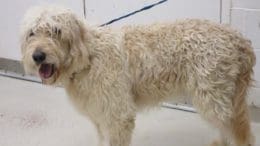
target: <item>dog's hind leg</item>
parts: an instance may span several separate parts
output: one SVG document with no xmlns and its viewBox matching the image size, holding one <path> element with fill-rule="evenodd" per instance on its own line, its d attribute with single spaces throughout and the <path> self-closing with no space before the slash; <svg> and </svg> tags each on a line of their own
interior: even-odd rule
<svg viewBox="0 0 260 146">
<path fill-rule="evenodd" d="M 206 117 L 210 122 L 212 124 L 220 130 L 220 135 L 221 139 L 218 141 L 214 141 L 211 146 L 253 146 L 254 140 L 252 133 L 251 135 L 250 124 L 247 106 L 245 101 L 242 101 L 242 102 L 239 109 L 234 109 L 232 116 L 230 119 L 222 120 L 216 116 L 208 117 Z"/>
<path fill-rule="evenodd" d="M 231 108 L 232 105 L 231 100 L 227 100 L 226 103 L 219 103 L 222 102 L 220 99 L 215 99 L 215 97 L 212 93 L 205 91 L 198 91 L 200 94 L 199 93 L 197 97 L 194 97 L 193 101 L 193 105 L 194 105 L 198 112 L 202 117 L 204 119 L 210 123 L 210 124 L 219 129 L 221 135 L 219 140 L 213 142 L 210 146 L 230 146 L 229 135 L 230 132 L 231 134 L 231 129 L 229 129 L 231 123 L 230 122 L 232 113 Z"/>
<path fill-rule="evenodd" d="M 226 83 L 218 88 L 213 88 L 215 89 L 210 91 L 208 90 L 196 90 L 196 96 L 193 100 L 194 105 L 203 118 L 207 120 L 210 124 L 219 129 L 221 135 L 221 139 L 212 143 L 211 146 L 253 146 L 253 142 L 250 127 L 249 117 L 248 114 L 248 110 L 245 96 L 247 91 L 248 84 L 243 83 L 239 81 L 232 84 L 232 82 Z"/>
</svg>

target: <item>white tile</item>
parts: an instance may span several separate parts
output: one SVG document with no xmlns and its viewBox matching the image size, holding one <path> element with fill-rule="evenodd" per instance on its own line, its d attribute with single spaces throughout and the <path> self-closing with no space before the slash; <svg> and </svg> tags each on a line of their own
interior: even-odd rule
<svg viewBox="0 0 260 146">
<path fill-rule="evenodd" d="M 254 78 L 255 80 L 254 87 L 250 90 L 249 95 L 249 100 L 248 98 L 249 103 L 253 103 L 253 104 L 258 106 L 259 108 L 260 106 L 260 97 L 259 99 L 260 95 L 260 59 L 259 61 L 260 55 L 260 49 L 256 49 L 255 51 L 256 57 L 256 64 L 254 68 Z"/>
<path fill-rule="evenodd" d="M 259 42 L 260 34 L 260 11 L 250 11 L 237 9 L 233 9 L 231 13 L 231 25 L 236 28 L 241 32 L 248 38 L 251 40 L 255 49 L 260 49 L 260 40 Z"/>
<path fill-rule="evenodd" d="M 257 85 L 259 89 L 260 87 L 260 58 L 259 60 L 260 56 L 260 49 L 256 49 L 255 51 L 256 57 L 256 64 L 254 68 L 254 74 L 255 80 L 257 81 Z"/>
<path fill-rule="evenodd" d="M 242 33 L 245 34 L 245 19 L 246 15 L 245 11 L 241 10 L 232 10 L 231 13 L 231 22 L 230 22 L 232 26 L 233 27 L 237 29 Z"/>
<path fill-rule="evenodd" d="M 232 0 L 233 7 L 247 8 L 256 9 L 260 9 L 260 1 L 258 0 Z"/>
<path fill-rule="evenodd" d="M 258 106 L 256 107 L 260 108 L 260 101 L 259 97 L 260 93 L 260 88 L 258 84 L 258 87 L 252 87 L 249 91 L 248 99 L 247 100 L 249 105 Z M 258 117 L 254 117 L 252 118 L 256 118 Z M 259 113 L 260 115 L 260 112 L 258 112 Z M 260 118 L 259 116 L 258 118 Z"/>
<path fill-rule="evenodd" d="M 245 28 L 246 35 L 253 43 L 253 47 L 254 45 L 255 49 L 260 49 L 260 11 L 246 11 Z"/>
</svg>

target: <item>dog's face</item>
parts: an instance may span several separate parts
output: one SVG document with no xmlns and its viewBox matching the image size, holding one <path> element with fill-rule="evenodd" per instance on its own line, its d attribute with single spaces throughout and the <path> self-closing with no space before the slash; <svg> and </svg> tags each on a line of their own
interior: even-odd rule
<svg viewBox="0 0 260 146">
<path fill-rule="evenodd" d="M 80 45 L 82 45 L 83 30 L 82 25 L 78 18 L 68 9 L 60 8 L 52 6 L 53 7 L 47 6 L 49 7 L 36 7 L 29 10 L 26 14 L 24 18 L 21 30 L 21 38 L 22 60 L 26 73 L 37 75 L 42 79 L 43 83 L 47 84 L 51 84 L 55 83 L 61 74 L 69 70 L 69 68 L 75 59 L 76 56 L 80 56 Z"/>
</svg>

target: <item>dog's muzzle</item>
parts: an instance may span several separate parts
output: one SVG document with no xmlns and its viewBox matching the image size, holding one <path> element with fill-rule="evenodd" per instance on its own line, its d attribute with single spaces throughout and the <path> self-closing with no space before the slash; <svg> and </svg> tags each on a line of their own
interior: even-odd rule
<svg viewBox="0 0 260 146">
<path fill-rule="evenodd" d="M 39 66 L 39 70 L 38 71 L 39 75 L 42 80 L 46 80 L 50 78 L 55 74 L 56 70 L 55 65 L 50 63 L 46 63 L 46 53 L 42 52 L 40 49 L 36 49 L 36 50 L 32 55 L 33 60 L 35 63 L 35 64 Z"/>
<path fill-rule="evenodd" d="M 46 54 L 43 52 L 37 49 L 36 50 L 33 54 L 32 57 L 35 63 L 39 65 L 40 64 L 44 62 L 46 58 Z"/>
</svg>

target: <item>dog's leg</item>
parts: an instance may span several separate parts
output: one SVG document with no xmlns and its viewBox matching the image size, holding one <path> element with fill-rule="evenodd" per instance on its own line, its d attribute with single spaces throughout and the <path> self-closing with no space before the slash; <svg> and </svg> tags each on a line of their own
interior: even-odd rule
<svg viewBox="0 0 260 146">
<path fill-rule="evenodd" d="M 98 136 L 98 146 L 129 146 L 131 141 L 132 132 L 135 126 L 135 112 L 132 110 L 129 111 L 125 106 L 117 105 L 115 105 L 116 109 L 112 108 L 113 107 L 107 108 L 106 107 L 107 111 L 105 112 L 99 113 L 99 115 L 96 115 L 100 117 L 101 118 L 96 119 L 92 117 L 91 120 L 95 126 Z M 125 108 L 121 110 L 118 110 L 122 108 Z"/>
<path fill-rule="evenodd" d="M 95 122 L 94 123 L 94 124 L 96 128 L 98 136 L 98 146 L 103 146 L 104 144 L 104 137 L 105 139 L 104 134 L 99 124 Z"/>
<path fill-rule="evenodd" d="M 230 146 L 231 144 L 229 140 L 228 140 L 226 136 L 220 135 L 220 139 L 214 141 L 208 146 Z M 221 132 L 220 132 L 221 134 L 223 133 Z"/>
<path fill-rule="evenodd" d="M 246 91 L 242 93 L 240 88 L 236 90 L 235 96 L 231 97 L 228 97 L 224 95 L 220 97 L 216 97 L 222 92 L 216 88 L 215 94 L 214 92 L 200 91 L 200 96 L 195 97 L 193 101 L 194 105 L 202 116 L 206 120 L 215 127 L 219 129 L 221 135 L 221 139 L 212 143 L 211 146 L 233 146 L 232 143 L 235 146 L 253 146 L 252 137 L 250 130 L 250 125 L 247 106 L 245 97 Z M 225 91 L 221 93 L 226 93 Z"/>
<path fill-rule="evenodd" d="M 132 133 L 135 126 L 135 118 L 131 116 L 130 116 L 125 119 L 110 119 L 112 120 L 107 122 L 111 123 L 109 125 L 109 127 L 107 127 L 108 133 L 109 146 L 129 146 L 131 141 Z"/>
<path fill-rule="evenodd" d="M 213 146 L 253 146 L 254 140 L 254 138 L 250 131 L 250 122 L 248 116 L 248 112 L 246 103 L 245 101 L 243 106 L 241 103 L 240 108 L 240 109 L 235 110 L 233 115 L 230 120 L 226 121 L 218 121 L 219 123 L 213 126 L 215 126 L 220 129 L 221 138 L 219 141 L 215 141 L 210 145 Z M 215 120 L 220 120 L 216 118 Z M 212 120 L 214 119 L 213 117 Z"/>
<path fill-rule="evenodd" d="M 229 146 L 230 141 L 228 141 L 228 135 L 226 131 L 226 130 L 229 126 L 228 120 L 230 120 L 231 115 L 230 111 L 229 106 L 231 106 L 231 102 L 230 105 L 224 105 L 223 109 L 221 105 L 213 99 L 216 97 L 212 97 L 213 95 L 204 91 L 201 91 L 201 94 L 193 99 L 193 104 L 197 110 L 198 112 L 202 117 L 203 118 L 215 127 L 219 129 L 220 131 L 220 135 L 221 135 L 220 139 L 213 142 L 212 143 L 210 146 Z"/>
<path fill-rule="evenodd" d="M 133 130 L 135 126 L 136 108 L 136 105 L 132 99 L 131 95 L 128 95 L 127 92 L 123 92 L 114 88 L 113 89 L 109 88 L 106 88 L 110 90 L 106 92 L 113 94 L 108 98 L 101 98 L 107 100 L 103 101 L 99 101 L 100 105 L 100 109 L 106 109 L 100 111 L 98 117 L 98 122 L 101 130 L 100 133 L 103 133 L 105 141 L 104 144 L 106 146 L 129 146 L 131 142 L 132 134 Z M 117 96 L 113 95 L 117 94 Z"/>
</svg>

